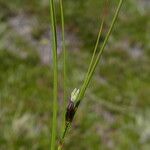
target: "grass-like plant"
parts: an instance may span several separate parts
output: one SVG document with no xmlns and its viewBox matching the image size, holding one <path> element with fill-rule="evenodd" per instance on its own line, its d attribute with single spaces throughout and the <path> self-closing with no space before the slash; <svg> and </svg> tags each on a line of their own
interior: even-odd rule
<svg viewBox="0 0 150 150">
<path fill-rule="evenodd" d="M 86 76 L 85 76 L 83 84 L 80 89 L 76 89 L 72 92 L 71 97 L 71 98 L 66 110 L 66 55 L 65 40 L 64 21 L 63 2 L 64 1 L 60 0 L 59 3 L 60 3 L 61 17 L 62 30 L 62 34 L 63 46 L 62 44 L 63 50 L 63 54 L 64 60 L 63 58 L 64 67 L 63 71 L 64 77 L 64 108 L 62 126 L 63 130 L 59 145 L 58 146 L 58 150 L 61 150 L 64 142 L 65 137 L 69 127 L 70 127 L 76 113 L 80 104 L 84 97 L 87 88 L 89 84 L 97 66 L 100 59 L 108 41 L 113 29 L 115 24 L 121 7 L 123 3 L 123 0 L 119 0 L 119 3 L 112 21 L 107 34 L 103 43 L 99 51 L 98 51 L 98 47 L 99 42 L 103 27 L 104 19 L 102 19 L 102 22 L 99 31 L 91 60 L 89 66 Z M 52 46 L 53 58 L 54 80 L 53 95 L 53 115 L 52 124 L 51 143 L 51 150 L 54 150 L 56 146 L 56 138 L 57 118 L 57 101 L 58 97 L 57 86 L 58 81 L 57 60 L 57 40 L 56 25 L 56 21 L 54 4 L 54 0 L 50 0 L 50 9 L 51 17 L 52 37 L 52 42 L 53 48 Z M 97 55 L 97 50 L 98 52 L 98 54 Z"/>
<path fill-rule="evenodd" d="M 53 84 L 54 82 L 53 87 L 53 111 L 52 124 L 51 141 L 51 150 L 55 150 L 56 142 L 56 138 L 57 122 L 57 118 L 58 104 L 57 99 L 58 101 L 58 69 L 57 52 L 57 39 L 56 22 L 56 17 L 55 13 L 54 0 L 50 0 L 50 8 L 51 20 L 52 36 L 52 49 L 53 65 L 53 79 L 54 77 Z"/>
<path fill-rule="evenodd" d="M 60 8 L 61 15 L 61 19 L 62 35 L 62 42 L 63 58 L 63 110 L 62 125 L 62 132 L 63 132 L 65 125 L 65 112 L 67 100 L 67 92 L 66 79 L 67 79 L 66 72 L 66 68 L 67 70 L 66 65 L 66 52 L 65 37 L 65 32 L 64 17 L 64 11 L 63 4 L 63 0 L 59 0 Z"/>
</svg>

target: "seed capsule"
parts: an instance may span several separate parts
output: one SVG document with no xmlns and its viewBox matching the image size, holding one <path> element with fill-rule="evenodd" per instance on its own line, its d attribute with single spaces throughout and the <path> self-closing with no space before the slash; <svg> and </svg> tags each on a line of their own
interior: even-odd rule
<svg viewBox="0 0 150 150">
<path fill-rule="evenodd" d="M 75 106 L 73 102 L 71 101 L 69 101 L 69 103 L 67 107 L 66 116 L 66 122 L 72 122 L 75 112 Z"/>
</svg>

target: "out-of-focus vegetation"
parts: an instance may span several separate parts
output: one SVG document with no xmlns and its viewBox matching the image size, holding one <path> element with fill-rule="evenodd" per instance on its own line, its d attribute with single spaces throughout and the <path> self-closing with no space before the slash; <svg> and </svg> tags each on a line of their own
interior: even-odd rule
<svg viewBox="0 0 150 150">
<path fill-rule="evenodd" d="M 150 71 L 149 67 L 150 61 L 150 42 L 149 31 L 150 23 L 149 19 L 150 9 L 150 3 L 143 0 L 127 0 L 124 4 L 115 29 L 109 41 L 108 45 L 87 92 L 84 100 L 77 114 L 71 131 L 66 139 L 65 149 L 70 150 L 100 150 L 98 149 L 106 150 L 110 149 L 123 150 L 150 150 L 150 97 Z M 35 150 L 41 150 L 50 148 L 50 138 L 52 94 L 52 72 L 51 65 L 42 63 L 39 54 L 38 44 L 48 42 L 42 38 L 46 35 L 49 29 L 49 15 L 48 0 L 6 0 L 0 0 L 0 95 L 0 150 L 26 150 L 30 149 Z M 97 0 L 76 1 L 70 0 L 64 1 L 65 9 L 66 31 L 69 35 L 76 36 L 76 42 L 80 44 L 75 48 L 72 46 L 68 45 L 68 58 L 67 62 L 68 68 L 68 97 L 73 88 L 80 86 L 87 70 L 93 46 L 100 23 L 99 19 L 101 15 L 102 2 Z M 112 1 L 109 6 L 110 15 L 106 20 L 103 36 L 104 38 L 115 8 L 117 1 Z M 60 52 L 59 59 L 59 79 L 61 83 L 63 79 L 61 74 L 62 68 L 62 56 Z M 62 84 L 59 83 L 60 106 L 59 111 L 61 117 L 62 89 Z M 23 24 L 16 25 L 17 20 L 21 15 Z M 60 22 L 59 11 L 57 11 L 58 21 L 58 27 Z M 30 29 L 30 35 L 27 34 Z"/>
</svg>

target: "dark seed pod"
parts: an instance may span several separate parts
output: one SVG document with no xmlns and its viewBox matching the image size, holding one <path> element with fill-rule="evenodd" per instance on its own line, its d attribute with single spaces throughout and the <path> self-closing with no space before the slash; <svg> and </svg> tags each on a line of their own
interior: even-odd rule
<svg viewBox="0 0 150 150">
<path fill-rule="evenodd" d="M 66 116 L 66 122 L 72 122 L 75 112 L 75 106 L 73 102 L 71 101 L 69 101 L 69 103 L 67 107 Z"/>
</svg>

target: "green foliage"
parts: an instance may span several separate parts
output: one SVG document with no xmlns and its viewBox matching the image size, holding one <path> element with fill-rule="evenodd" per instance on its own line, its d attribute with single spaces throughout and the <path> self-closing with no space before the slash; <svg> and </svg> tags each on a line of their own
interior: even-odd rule
<svg viewBox="0 0 150 150">
<path fill-rule="evenodd" d="M 50 2 L 50 15 L 51 21 L 52 37 L 52 51 L 53 67 L 53 108 L 52 112 L 53 112 L 52 120 L 52 124 L 51 141 L 51 147 L 50 145 L 51 150 L 55 150 L 56 146 L 57 129 L 57 123 L 58 113 L 57 115 L 58 111 L 58 68 L 57 49 L 58 45 L 57 47 L 57 37 L 56 20 L 55 9 L 55 5 L 53 0 L 48 1 Z"/>
<path fill-rule="evenodd" d="M 18 149 L 18 147 L 25 147 L 26 149 L 30 148 L 34 149 L 34 147 L 41 148 L 48 147 L 49 143 L 48 137 L 50 136 L 46 133 L 49 132 L 49 118 L 50 114 L 49 109 L 51 108 L 51 104 L 49 104 L 49 99 L 51 95 L 49 91 L 49 88 L 52 83 L 49 79 L 51 78 L 51 74 L 49 74 L 49 67 L 39 66 L 39 57 L 33 58 L 35 57 L 30 56 L 25 59 L 22 59 L 14 54 L 5 50 L 0 50 L 0 60 L 3 60 L 0 64 L 0 69 L 1 73 L 0 78 L 0 106 L 1 110 L 0 112 L 1 118 L 0 141 L 1 149 Z M 31 146 L 34 141 L 35 146 Z M 47 137 L 46 139 L 43 137 Z"/>
<path fill-rule="evenodd" d="M 149 21 L 149 14 L 146 10 L 142 15 L 137 8 L 138 3 L 134 4 L 131 0 L 130 3 L 126 3 L 120 16 L 115 30 L 108 44 L 105 52 L 99 65 L 95 75 L 90 85 L 86 96 L 77 114 L 71 131 L 66 139 L 65 149 L 70 150 L 79 150 L 92 149 L 94 144 L 96 150 L 100 148 L 106 150 L 110 149 L 123 150 L 131 150 L 138 149 L 150 150 L 149 133 L 149 128 L 150 114 L 149 109 L 150 105 L 149 100 L 150 83 L 149 60 L 150 60 L 148 31 Z M 45 22 L 39 22 L 45 24 L 48 28 L 48 5 L 43 5 L 37 6 L 39 2 L 35 1 L 9 1 L 0 0 L 0 15 L 3 18 L 0 23 L 0 77 L 0 149 L 3 150 L 9 149 L 10 150 L 23 149 L 28 150 L 46 149 L 50 147 L 50 126 L 52 114 L 52 71 L 51 66 L 41 64 L 40 60 L 33 46 L 22 37 L 11 31 L 11 40 L 13 34 L 13 41 L 18 48 L 19 52 L 10 51 L 2 48 L 6 38 L 10 33 L 9 25 L 7 21 L 13 13 L 18 14 L 19 9 L 23 9 L 29 14 L 34 14 Z M 101 6 L 100 1 L 95 0 L 95 4 L 91 4 L 92 0 L 87 0 L 88 5 L 83 6 L 85 1 L 71 1 L 69 0 L 65 2 L 65 11 L 66 29 L 70 32 L 80 32 L 81 41 L 85 46 L 90 40 L 95 41 L 99 25 L 97 15 L 92 15 L 99 13 L 95 7 Z M 86 46 L 76 51 L 68 51 L 68 56 L 67 63 L 68 67 L 67 71 L 68 79 L 67 85 L 69 93 L 76 87 L 81 84 L 87 69 L 91 55 L 90 51 L 94 44 L 92 41 L 90 46 Z M 137 47 L 141 54 L 137 57 L 133 57 L 132 53 Z M 62 109 L 61 93 L 63 88 L 61 83 L 59 92 L 60 96 L 59 109 Z M 20 57 L 20 51 L 27 52 L 27 57 L 24 58 Z M 59 69 L 62 71 L 62 59 L 60 59 Z M 62 83 L 62 76 L 59 74 L 59 82 Z M 85 9 L 89 10 L 87 6 L 91 6 L 90 10 L 85 13 Z M 3 1 L 6 7 L 2 7 L 1 2 Z M 24 9 L 27 6 L 33 10 Z M 87 26 L 83 25 L 85 20 Z M 88 36 L 90 33 L 94 37 Z M 89 20 L 92 21 L 89 26 Z M 60 126 L 60 118 L 58 122 Z M 63 56 L 60 53 L 60 58 Z M 94 25 L 98 27 L 93 28 Z M 103 38 L 106 37 L 104 33 Z"/>
</svg>

